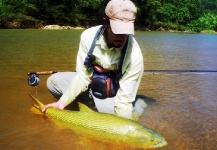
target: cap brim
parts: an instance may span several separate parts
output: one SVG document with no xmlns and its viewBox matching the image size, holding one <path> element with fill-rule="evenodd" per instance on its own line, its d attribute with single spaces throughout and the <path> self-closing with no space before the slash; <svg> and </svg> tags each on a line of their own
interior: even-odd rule
<svg viewBox="0 0 217 150">
<path fill-rule="evenodd" d="M 110 19 L 110 25 L 113 33 L 116 34 L 133 34 L 134 36 L 134 23 L 132 22 L 123 22 L 117 21 Z"/>
</svg>

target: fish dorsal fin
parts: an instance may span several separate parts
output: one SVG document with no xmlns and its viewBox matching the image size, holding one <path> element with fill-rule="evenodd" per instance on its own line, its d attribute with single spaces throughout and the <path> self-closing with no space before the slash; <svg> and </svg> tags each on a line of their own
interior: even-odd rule
<svg viewBox="0 0 217 150">
<path fill-rule="evenodd" d="M 87 106 L 79 102 L 78 103 L 78 104 L 80 111 L 91 112 L 93 112 L 93 110 L 92 110 Z"/>
</svg>

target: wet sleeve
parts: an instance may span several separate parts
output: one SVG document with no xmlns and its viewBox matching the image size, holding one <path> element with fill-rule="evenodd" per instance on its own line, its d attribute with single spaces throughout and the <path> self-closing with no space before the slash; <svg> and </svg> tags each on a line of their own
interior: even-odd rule
<svg viewBox="0 0 217 150">
<path fill-rule="evenodd" d="M 76 70 L 77 74 L 76 75 L 72 80 L 69 86 L 66 91 L 62 96 L 60 99 L 64 104 L 66 106 L 75 100 L 78 95 L 86 90 L 87 90 L 88 86 L 90 82 L 90 78 L 92 74 L 92 72 L 91 71 L 87 71 L 86 67 L 83 64 L 89 50 L 88 48 L 89 43 L 86 42 L 84 34 L 83 36 L 82 34 L 81 39 L 79 46 L 79 49 L 76 62 Z"/>
<path fill-rule="evenodd" d="M 143 57 L 140 49 L 138 45 L 131 50 L 136 52 L 132 52 L 130 56 L 127 58 L 128 60 L 127 66 L 124 74 L 120 80 L 120 87 L 117 93 L 115 101 L 115 113 L 119 116 L 124 117 L 129 119 L 133 119 L 133 114 L 132 116 L 133 111 L 133 107 L 132 102 L 135 101 L 136 94 L 142 77 L 143 71 Z"/>
</svg>

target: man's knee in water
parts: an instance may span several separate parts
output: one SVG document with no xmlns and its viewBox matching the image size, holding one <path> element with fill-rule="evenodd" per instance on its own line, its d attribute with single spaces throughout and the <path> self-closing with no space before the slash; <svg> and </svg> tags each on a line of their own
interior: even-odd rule
<svg viewBox="0 0 217 150">
<path fill-rule="evenodd" d="M 56 81 L 55 80 L 54 75 L 50 75 L 52 76 L 48 77 L 47 82 L 47 88 L 52 91 L 56 85 Z"/>
<path fill-rule="evenodd" d="M 55 98 L 59 99 L 62 95 L 62 94 L 61 90 L 57 88 L 57 82 L 54 74 L 52 75 L 49 77 L 48 76 L 47 83 L 47 87 L 48 89 Z"/>
</svg>

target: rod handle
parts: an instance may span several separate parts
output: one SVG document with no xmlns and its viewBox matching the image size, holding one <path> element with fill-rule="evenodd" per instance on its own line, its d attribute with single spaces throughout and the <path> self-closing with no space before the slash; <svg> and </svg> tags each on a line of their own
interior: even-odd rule
<svg viewBox="0 0 217 150">
<path fill-rule="evenodd" d="M 27 75 L 35 74 L 38 75 L 47 75 L 57 73 L 53 71 L 38 71 L 36 72 L 28 72 Z"/>
</svg>

